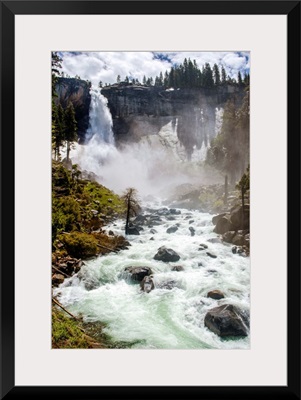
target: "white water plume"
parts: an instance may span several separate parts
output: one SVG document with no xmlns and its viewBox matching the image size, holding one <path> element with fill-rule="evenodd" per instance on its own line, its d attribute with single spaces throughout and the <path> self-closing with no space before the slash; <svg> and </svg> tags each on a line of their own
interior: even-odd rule
<svg viewBox="0 0 301 400">
<path fill-rule="evenodd" d="M 200 169 L 195 164 L 182 162 L 184 149 L 180 146 L 175 130 L 170 123 L 163 127 L 157 135 L 146 135 L 141 138 L 140 142 L 125 144 L 122 149 L 116 149 L 112 127 L 112 118 L 107 105 L 107 100 L 99 91 L 91 89 L 90 124 L 87 134 L 87 143 L 83 145 L 76 144 L 69 154 L 73 164 L 78 164 L 81 170 L 95 173 L 98 181 L 116 192 L 120 194 L 128 187 L 135 187 L 142 195 L 157 194 L 168 186 L 173 186 L 187 182 L 199 182 L 203 178 Z"/>
</svg>

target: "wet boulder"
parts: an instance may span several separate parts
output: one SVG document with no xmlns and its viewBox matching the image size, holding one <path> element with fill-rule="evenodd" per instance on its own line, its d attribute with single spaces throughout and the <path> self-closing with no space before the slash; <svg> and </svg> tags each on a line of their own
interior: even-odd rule
<svg viewBox="0 0 301 400">
<path fill-rule="evenodd" d="M 145 276 L 141 282 L 140 285 L 141 290 L 147 293 L 148 293 L 155 288 L 154 281 L 152 276 Z"/>
<path fill-rule="evenodd" d="M 245 205 L 244 210 L 243 210 L 242 206 L 237 206 L 232 209 L 231 212 L 230 220 L 232 224 L 235 229 L 233 230 L 248 229 L 249 229 L 249 205 Z"/>
<path fill-rule="evenodd" d="M 172 207 L 169 211 L 170 214 L 176 215 L 180 215 L 181 213 L 181 211 L 173 208 Z"/>
<path fill-rule="evenodd" d="M 218 219 L 218 220 L 215 227 L 213 231 L 214 232 L 218 234 L 223 234 L 228 231 L 235 230 L 233 225 L 229 218 L 226 216 L 221 217 L 223 218 Z"/>
<path fill-rule="evenodd" d="M 217 256 L 216 255 L 212 253 L 207 251 L 206 253 L 209 257 L 213 258 L 217 258 Z"/>
<path fill-rule="evenodd" d="M 152 272 L 150 268 L 148 267 L 140 266 L 134 267 L 136 266 L 130 266 L 125 268 L 125 272 L 126 272 L 131 275 L 130 276 L 131 280 L 135 282 L 141 282 L 145 276 L 148 276 L 152 274 Z"/>
<path fill-rule="evenodd" d="M 129 235 L 140 235 L 139 229 L 135 226 L 129 226 L 127 229 L 127 230 L 126 234 Z"/>
<path fill-rule="evenodd" d="M 222 237 L 224 242 L 228 243 L 232 243 L 232 241 L 236 233 L 235 231 L 227 231 L 229 232 L 225 232 L 223 235 L 223 237 Z"/>
<path fill-rule="evenodd" d="M 217 224 L 220 219 L 227 215 L 227 213 L 223 213 L 218 215 L 217 215 L 212 218 L 212 222 L 215 226 Z"/>
<path fill-rule="evenodd" d="M 166 246 L 161 246 L 158 250 L 158 251 L 154 257 L 155 260 L 166 262 L 175 262 L 179 260 L 180 258 L 180 256 L 172 249 L 164 247 Z"/>
<path fill-rule="evenodd" d="M 58 285 L 64 282 L 65 277 L 64 276 L 64 275 L 57 273 L 52 276 L 52 281 L 53 285 Z"/>
<path fill-rule="evenodd" d="M 195 234 L 195 229 L 193 227 L 189 227 L 189 229 L 191 236 L 194 236 Z"/>
<path fill-rule="evenodd" d="M 174 226 L 169 227 L 166 231 L 166 233 L 173 233 L 177 231 L 178 229 L 178 227 L 174 225 Z"/>
<path fill-rule="evenodd" d="M 219 300 L 225 297 L 223 293 L 219 290 L 212 290 L 207 293 L 207 297 L 210 298 L 217 300 Z"/>
<path fill-rule="evenodd" d="M 210 330 L 216 334 L 221 337 L 234 336 L 248 336 L 248 318 L 246 314 L 236 306 L 227 304 L 214 308 L 208 311 L 205 317 L 205 326 Z"/>
</svg>

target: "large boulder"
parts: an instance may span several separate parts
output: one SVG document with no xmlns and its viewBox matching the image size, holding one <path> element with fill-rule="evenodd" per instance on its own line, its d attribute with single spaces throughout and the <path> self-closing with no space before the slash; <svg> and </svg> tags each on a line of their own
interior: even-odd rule
<svg viewBox="0 0 301 400">
<path fill-rule="evenodd" d="M 220 219 L 227 215 L 227 213 L 223 213 L 219 214 L 213 217 L 212 219 L 212 223 L 215 225 L 217 224 Z"/>
<path fill-rule="evenodd" d="M 125 271 L 130 274 L 130 277 L 132 281 L 137 282 L 141 282 L 145 276 L 148 276 L 152 274 L 152 272 L 150 268 L 148 267 L 140 266 L 134 267 L 136 266 L 130 266 L 125 268 Z"/>
<path fill-rule="evenodd" d="M 233 230 L 242 230 L 249 229 L 249 205 L 245 205 L 244 212 L 242 206 L 238 206 L 234 207 L 231 211 L 230 220 L 234 228 Z M 230 230 L 232 229 L 227 229 Z"/>
<path fill-rule="evenodd" d="M 163 246 L 159 248 L 158 251 L 154 257 L 155 260 L 166 262 L 175 262 L 179 260 L 180 258 L 180 256 L 173 250 L 164 246 Z"/>
<path fill-rule="evenodd" d="M 236 232 L 234 231 L 227 231 L 229 232 L 225 232 L 223 235 L 223 237 L 222 237 L 224 242 L 228 243 L 232 243 L 232 239 L 234 238 Z"/>
<path fill-rule="evenodd" d="M 238 307 L 228 304 L 227 304 L 214 308 L 208 311 L 205 317 L 205 326 L 210 330 L 221 337 L 232 336 L 248 336 L 248 319 L 245 313 L 243 313 Z"/>
<path fill-rule="evenodd" d="M 218 234 L 223 234 L 228 231 L 232 231 L 235 230 L 232 223 L 229 218 L 228 216 L 224 216 L 219 219 L 218 220 L 215 227 L 213 231 L 214 232 Z"/>
</svg>

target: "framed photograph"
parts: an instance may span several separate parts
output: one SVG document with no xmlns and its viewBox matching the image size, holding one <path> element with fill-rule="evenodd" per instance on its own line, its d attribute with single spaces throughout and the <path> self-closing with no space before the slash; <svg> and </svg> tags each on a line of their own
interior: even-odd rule
<svg viewBox="0 0 301 400">
<path fill-rule="evenodd" d="M 59 1 L 1 1 L 1 190 L 1 255 L 1 398 L 51 395 L 75 399 L 94 399 L 126 394 L 136 398 L 146 394 L 213 399 L 300 398 L 300 1 Z"/>
</svg>

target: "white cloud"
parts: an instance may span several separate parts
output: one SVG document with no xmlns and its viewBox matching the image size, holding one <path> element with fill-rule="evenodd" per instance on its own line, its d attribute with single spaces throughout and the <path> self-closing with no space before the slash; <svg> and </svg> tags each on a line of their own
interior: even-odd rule
<svg viewBox="0 0 301 400">
<path fill-rule="evenodd" d="M 225 67 L 226 73 L 232 77 L 236 78 L 238 71 L 244 72 L 249 66 L 249 54 L 245 52 L 176 52 L 164 53 L 168 58 L 155 58 L 153 52 L 91 52 L 79 53 L 65 52 L 61 53 L 63 60 L 62 64 L 64 73 L 73 76 L 78 75 L 83 79 L 87 79 L 91 81 L 93 85 L 97 86 L 99 81 L 106 83 L 115 83 L 118 74 L 123 79 L 127 76 L 132 76 L 142 82 L 143 76 L 155 78 L 161 72 L 163 73 L 171 68 L 172 64 L 177 63 L 183 63 L 185 57 L 196 61 L 199 67 L 207 62 L 212 66 L 216 63 Z"/>
</svg>

